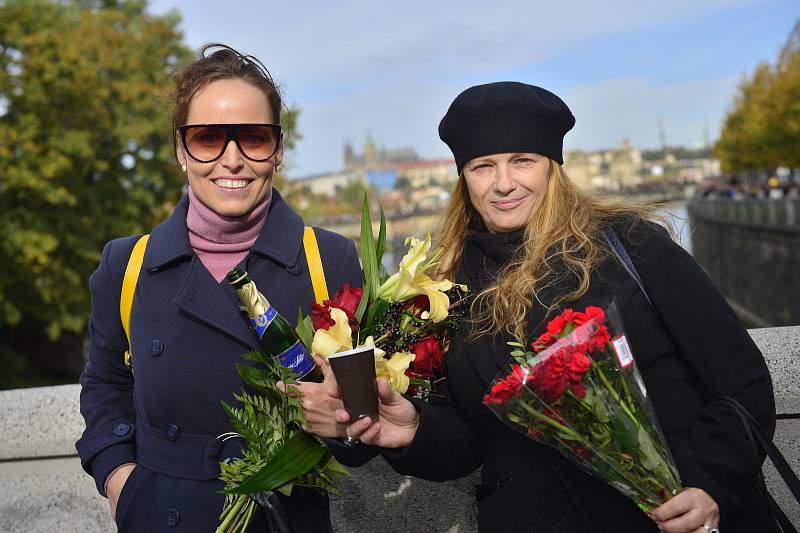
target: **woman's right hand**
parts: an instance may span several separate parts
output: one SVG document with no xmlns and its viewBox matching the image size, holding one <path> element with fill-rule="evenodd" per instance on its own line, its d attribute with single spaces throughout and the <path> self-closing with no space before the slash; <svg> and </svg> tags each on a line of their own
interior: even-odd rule
<svg viewBox="0 0 800 533">
<path fill-rule="evenodd" d="M 399 448 L 408 446 L 412 442 L 418 428 L 420 417 L 419 413 L 411 402 L 391 387 L 387 379 L 382 378 L 378 380 L 379 414 L 378 421 L 373 421 L 369 416 L 347 426 L 346 432 L 349 437 L 357 439 L 366 444 L 387 448 Z M 342 422 L 347 422 L 349 418 L 346 411 L 337 411 L 337 418 Z"/>
<path fill-rule="evenodd" d="M 124 485 L 137 464 L 134 463 L 126 463 L 117 467 L 108 477 L 105 483 L 105 488 L 109 503 L 112 519 L 116 521 L 116 510 L 118 501 Z"/>
</svg>

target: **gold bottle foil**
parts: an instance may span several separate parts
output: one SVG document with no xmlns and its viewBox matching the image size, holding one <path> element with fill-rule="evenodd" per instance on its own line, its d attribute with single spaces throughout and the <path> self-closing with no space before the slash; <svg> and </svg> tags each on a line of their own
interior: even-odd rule
<svg viewBox="0 0 800 533">
<path fill-rule="evenodd" d="M 254 282 L 250 281 L 237 290 L 236 291 L 246 310 L 249 317 L 254 320 L 265 313 L 270 306 L 266 299 L 257 289 Z"/>
</svg>

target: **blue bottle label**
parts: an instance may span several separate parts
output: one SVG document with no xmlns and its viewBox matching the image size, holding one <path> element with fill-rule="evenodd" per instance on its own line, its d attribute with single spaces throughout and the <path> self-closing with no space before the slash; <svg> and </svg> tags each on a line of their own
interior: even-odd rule
<svg viewBox="0 0 800 533">
<path fill-rule="evenodd" d="M 313 368 L 315 364 L 313 359 L 304 344 L 299 340 L 285 351 L 276 356 L 282 366 L 289 368 L 297 374 L 301 378 L 308 374 Z"/>
<path fill-rule="evenodd" d="M 264 313 L 258 316 L 254 319 L 250 319 L 251 324 L 256 333 L 257 337 L 261 340 L 267 328 L 277 315 L 277 311 L 272 306 L 268 306 Z"/>
</svg>

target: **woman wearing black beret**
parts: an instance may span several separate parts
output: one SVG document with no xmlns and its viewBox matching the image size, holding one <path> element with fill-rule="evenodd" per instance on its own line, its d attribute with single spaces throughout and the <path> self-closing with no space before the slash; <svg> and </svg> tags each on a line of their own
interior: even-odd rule
<svg viewBox="0 0 800 533">
<path fill-rule="evenodd" d="M 433 480 L 446 480 L 464 476 L 481 466 L 482 483 L 476 490 L 480 531 L 640 532 L 661 530 L 672 532 L 747 532 L 771 530 L 770 515 L 753 489 L 760 467 L 737 415 L 714 395 L 731 395 L 748 408 L 770 434 L 774 430 L 775 416 L 771 382 L 764 358 L 721 295 L 694 260 L 672 240 L 647 211 L 620 201 L 600 200 L 576 188 L 562 169 L 562 141 L 576 120 L 561 98 L 541 88 L 512 81 L 470 87 L 455 99 L 439 126 L 440 137 L 452 149 L 460 176 L 438 240 L 445 248 L 438 274 L 466 284 L 478 293 L 471 320 L 455 335 L 447 359 L 449 380 L 444 403 L 435 405 L 403 397 L 380 382 L 380 420 L 360 420 L 347 427 L 349 435 L 376 447 L 398 472 Z M 488 386 L 509 357 L 506 341 L 540 334 L 549 318 L 563 306 L 580 307 L 611 295 L 617 298 L 644 382 L 677 465 L 685 489 L 648 516 L 614 488 L 585 473 L 555 451 L 528 438 L 503 423 L 481 403 Z M 604 236 L 610 230 L 617 234 L 640 276 L 641 286 L 614 256 Z M 713 393 L 700 384 L 710 382 Z"/>
</svg>

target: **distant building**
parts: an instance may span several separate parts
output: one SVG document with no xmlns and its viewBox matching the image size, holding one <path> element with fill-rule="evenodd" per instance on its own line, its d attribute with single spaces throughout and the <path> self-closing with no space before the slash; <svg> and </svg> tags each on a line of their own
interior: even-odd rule
<svg viewBox="0 0 800 533">
<path fill-rule="evenodd" d="M 408 181 L 410 188 L 416 188 L 425 187 L 431 185 L 438 185 L 440 186 L 455 182 L 458 177 L 455 160 L 449 159 L 418 160 L 396 164 L 395 170 L 398 178 L 404 178 Z"/>
<path fill-rule="evenodd" d="M 445 189 L 439 186 L 431 185 L 412 189 L 409 194 L 409 201 L 416 209 L 423 210 L 429 210 L 444 209 L 449 199 L 450 195 Z"/>
<path fill-rule="evenodd" d="M 575 184 L 582 188 L 587 189 L 592 188 L 592 178 L 600 174 L 601 166 L 596 157 L 593 162 L 587 153 L 581 150 L 574 150 L 572 151 L 565 151 L 564 156 L 564 169 L 566 173 Z"/>
<path fill-rule="evenodd" d="M 369 131 L 365 140 L 362 153 L 360 155 L 355 152 L 351 143 L 346 142 L 344 148 L 344 162 L 346 171 L 383 171 L 393 169 L 396 165 L 417 160 L 418 156 L 412 148 L 404 148 L 388 150 L 384 147 L 378 150 Z"/>
<path fill-rule="evenodd" d="M 629 140 L 625 139 L 621 147 L 612 151 L 609 163 L 609 183 L 613 188 L 624 187 L 629 187 L 642 183 L 641 170 L 642 163 L 641 152 L 633 148 Z"/>
<path fill-rule="evenodd" d="M 330 197 L 335 197 L 339 192 L 343 188 L 349 183 L 353 181 L 364 181 L 363 173 L 360 175 L 354 172 L 340 171 L 341 172 L 326 173 L 309 176 L 289 181 L 291 190 L 306 190 L 311 193 L 317 195 L 322 195 Z"/>
<path fill-rule="evenodd" d="M 642 157 L 641 152 L 633 147 L 626 138 L 617 149 L 586 152 L 579 150 L 569 150 L 564 153 L 564 168 L 567 174 L 579 187 L 587 189 L 594 189 L 598 188 L 613 189 L 632 186 L 642 182 Z"/>
<path fill-rule="evenodd" d="M 367 132 L 362 152 L 358 154 L 350 142 L 345 142 L 343 149 L 344 170 L 337 172 L 306 177 L 296 181 L 315 193 L 332 196 L 348 182 L 357 179 L 370 184 L 381 190 L 391 189 L 399 178 L 405 178 L 413 188 L 435 185 L 443 185 L 454 182 L 457 178 L 455 162 L 451 159 L 420 160 L 416 152 L 411 148 L 387 149 L 383 147 L 378 149 L 370 132 Z"/>
</svg>

